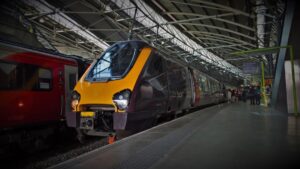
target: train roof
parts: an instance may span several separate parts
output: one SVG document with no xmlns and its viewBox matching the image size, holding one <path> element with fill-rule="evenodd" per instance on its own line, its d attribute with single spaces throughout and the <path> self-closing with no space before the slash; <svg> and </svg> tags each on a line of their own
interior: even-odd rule
<svg viewBox="0 0 300 169">
<path fill-rule="evenodd" d="M 182 62 L 177 60 L 175 60 L 169 57 L 167 57 L 165 53 L 152 45 L 144 41 L 138 40 L 129 40 L 127 41 L 123 41 L 117 42 L 114 44 L 127 43 L 128 43 L 140 46 L 141 47 L 148 46 L 153 48 L 160 53 L 165 54 L 160 56 L 164 57 L 163 58 L 169 61 L 180 65 L 185 66 L 191 69 L 195 69 L 199 71 L 202 75 L 204 75 L 208 78 L 214 81 L 221 82 L 216 79 L 208 75 L 196 68 L 192 66 L 187 64 L 186 62 Z M 113 46 L 112 44 L 111 46 Z"/>
<path fill-rule="evenodd" d="M 66 55 L 53 50 L 48 49 L 44 48 L 39 48 L 31 46 L 24 44 L 13 42 L 1 39 L 0 40 L 0 44 L 6 46 L 14 48 L 17 48 L 26 51 L 41 54 L 50 56 L 56 58 L 69 60 L 70 61 L 75 61 L 73 60 L 85 62 L 89 63 L 93 61 L 92 60 L 86 59 L 82 57 L 74 55 Z"/>
</svg>

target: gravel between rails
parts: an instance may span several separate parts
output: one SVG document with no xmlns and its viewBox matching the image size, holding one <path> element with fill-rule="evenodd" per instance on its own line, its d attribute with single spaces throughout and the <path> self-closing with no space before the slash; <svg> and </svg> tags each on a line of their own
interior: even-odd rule
<svg viewBox="0 0 300 169">
<path fill-rule="evenodd" d="M 55 152 L 55 150 L 54 151 L 49 154 L 49 156 L 42 159 L 38 159 L 38 157 L 35 162 L 33 162 L 24 168 L 27 169 L 43 169 L 57 164 L 67 160 L 78 156 L 82 154 L 93 150 L 103 146 L 106 145 L 107 145 L 107 139 L 105 138 L 91 138 L 84 144 L 79 144 L 79 143 L 73 146 L 71 146 L 67 148 L 64 150 L 56 150 L 60 152 Z"/>
<path fill-rule="evenodd" d="M 1 168 L 10 169 L 44 169 L 62 162 L 98 148 L 107 145 L 107 137 L 91 137 L 87 138 L 85 143 L 81 144 L 73 137 L 67 139 L 58 139 L 53 142 L 45 149 L 41 151 L 30 153 L 22 151 L 18 149 L 12 149 L 12 151 L 8 152 L 6 157 L 0 158 Z"/>
</svg>

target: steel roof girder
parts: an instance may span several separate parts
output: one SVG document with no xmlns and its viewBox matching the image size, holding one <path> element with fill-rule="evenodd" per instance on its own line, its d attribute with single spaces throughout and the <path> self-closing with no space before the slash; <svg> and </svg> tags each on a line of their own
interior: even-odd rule
<svg viewBox="0 0 300 169">
<path fill-rule="evenodd" d="M 217 46 L 207 47 L 199 49 L 197 49 L 198 51 L 201 50 L 215 49 L 222 48 L 232 47 L 237 46 L 241 46 L 245 44 L 232 44 L 230 45 L 223 45 Z"/>
<path fill-rule="evenodd" d="M 61 37 L 61 39 L 57 39 L 57 38 L 51 36 L 52 34 L 48 36 L 52 38 L 52 40 L 59 42 L 57 41 L 61 41 L 61 43 L 64 43 L 70 45 L 74 47 L 76 47 L 81 46 L 79 47 L 85 50 L 88 51 L 91 50 L 85 46 L 84 46 L 81 44 L 77 44 L 75 40 L 71 39 L 70 38 L 65 36 L 61 34 L 58 34 L 56 35 Z M 52 31 L 53 33 L 53 30 L 44 26 L 45 25 L 41 25 L 40 23 L 33 21 L 35 24 L 36 25 L 39 27 L 41 28 L 39 29 L 44 29 L 46 30 L 45 33 L 50 34 Z M 73 43 L 70 43 L 71 42 Z"/>
<path fill-rule="evenodd" d="M 203 15 L 194 13 L 182 12 L 166 12 L 166 14 L 179 15 L 193 16 L 197 16 L 204 17 L 204 18 L 202 19 L 212 19 L 222 22 L 231 24 L 245 29 L 249 31 L 255 32 L 256 30 L 254 28 L 241 24 L 226 19 L 220 18 L 220 16 L 219 15 L 223 16 L 221 15 L 223 14 L 212 15 L 210 18 L 205 18 L 207 15 Z M 232 13 L 232 15 L 239 15 L 236 13 Z M 230 16 L 229 14 L 226 16 Z M 212 17 L 215 16 L 217 17 Z"/>
<path fill-rule="evenodd" d="M 222 39 L 214 37 L 202 37 L 204 38 L 200 37 L 196 37 L 197 39 L 204 40 L 216 41 L 225 43 L 230 44 L 236 44 L 236 42 L 225 40 L 227 39 Z M 245 44 L 243 45 L 248 45 L 246 44 Z"/>
<path fill-rule="evenodd" d="M 217 38 L 222 39 L 228 40 L 229 39 L 233 41 L 237 41 L 248 45 L 253 47 L 257 47 L 256 46 L 250 43 L 236 38 L 229 36 L 216 33 L 209 32 L 197 31 L 188 31 L 188 33 L 198 34 L 208 36 Z"/>
<path fill-rule="evenodd" d="M 251 40 L 256 41 L 256 38 L 254 37 L 249 36 L 242 33 L 238 32 L 228 29 L 224 28 L 211 25 L 206 24 L 194 23 L 181 23 L 179 24 L 188 25 L 199 26 L 211 28 L 216 29 L 222 30 L 223 31 L 232 33 L 246 38 Z"/>
<path fill-rule="evenodd" d="M 190 0 L 197 3 L 200 3 L 213 6 L 215 7 L 219 7 L 220 8 L 229 10 L 235 12 L 233 13 L 238 13 L 244 16 L 252 18 L 255 18 L 255 16 L 240 10 L 224 5 L 209 1 L 205 0 Z"/>
<path fill-rule="evenodd" d="M 130 5 L 130 2 L 128 1 L 127 0 L 125 4 L 125 2 L 121 4 L 120 3 L 119 1 L 114 1 L 119 7 L 123 7 L 124 4 Z M 186 40 L 188 40 L 188 42 L 187 43 L 191 45 L 191 40 L 182 37 L 183 35 L 182 36 L 178 35 L 178 31 L 177 33 L 174 32 L 175 33 L 177 38 L 181 38 L 182 40 L 182 38 Z M 179 41 L 176 39 L 175 39 L 171 42 L 176 43 L 180 46 L 184 46 L 184 44 L 180 41 Z M 141 3 L 143 2 L 139 1 L 135 1 L 135 3 L 139 3 L 139 8 L 140 7 L 141 7 L 145 8 L 143 4 L 140 4 Z M 208 54 L 206 51 L 206 55 L 203 55 L 207 57 L 209 55 L 208 59 L 209 58 L 213 58 L 212 57 L 213 54 Z M 149 26 L 145 26 L 147 27 L 151 26 L 153 27 L 157 26 L 155 24 L 151 24 L 149 25 L 149 21 L 148 24 Z M 188 46 L 182 48 L 185 48 L 185 51 L 188 47 L 189 49 L 187 50 L 192 50 L 192 48 Z M 145 10 L 147 11 L 145 12 L 149 12 L 149 8 Z M 156 16 L 153 18 L 157 18 L 160 16 Z M 153 11 L 151 11 L 151 14 L 153 14 Z M 161 32 L 158 33 L 161 35 Z M 173 29 L 170 29 L 173 31 L 174 27 Z M 229 63 L 226 64 L 230 65 Z M 128 13 L 129 15 L 131 14 L 129 13 Z M 141 22 L 143 21 L 138 21 Z M 165 22 L 160 22 L 163 23 Z M 170 26 L 165 26 L 168 27 Z M 157 30 L 152 30 L 155 31 Z M 169 29 L 170 30 L 169 28 L 166 29 Z M 203 53 L 205 53 L 204 51 Z M 216 57 L 215 55 L 214 57 Z"/>
<path fill-rule="evenodd" d="M 45 1 L 43 0 L 39 1 L 23 0 L 23 2 L 32 6 L 37 10 L 40 12 L 51 12 L 56 11 L 54 15 L 48 15 L 48 17 L 59 23 L 68 29 L 72 30 L 72 31 L 90 41 L 91 42 L 95 43 L 95 44 L 103 49 L 106 49 L 108 46 L 108 44 L 103 41 L 91 32 L 85 29 L 73 20 L 64 14 L 56 10 L 58 9 L 54 7 L 49 4 Z"/>
<path fill-rule="evenodd" d="M 185 5 L 197 7 L 210 9 L 224 11 L 231 11 L 233 10 L 217 7 L 215 7 L 204 5 L 193 3 L 188 3 L 176 1 L 173 0 L 169 0 L 170 2 L 182 5 Z"/>
</svg>

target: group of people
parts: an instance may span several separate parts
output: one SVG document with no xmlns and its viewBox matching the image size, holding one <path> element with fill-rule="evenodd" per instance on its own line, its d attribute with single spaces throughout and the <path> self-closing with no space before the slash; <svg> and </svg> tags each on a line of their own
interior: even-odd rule
<svg viewBox="0 0 300 169">
<path fill-rule="evenodd" d="M 245 89 L 247 88 L 235 89 L 228 89 L 226 95 L 227 95 L 227 99 L 229 103 L 236 102 L 240 100 L 246 102 L 248 97 L 250 100 L 250 104 L 253 105 L 260 105 L 261 94 L 260 87 L 258 86 L 250 86 L 252 87 Z"/>
<path fill-rule="evenodd" d="M 227 96 L 228 102 L 235 102 L 239 101 L 240 91 L 235 89 L 228 89 L 227 92 Z"/>
<path fill-rule="evenodd" d="M 259 105 L 260 105 L 261 94 L 260 87 L 258 86 L 251 86 L 249 90 L 249 94 L 250 102 L 251 105 L 256 105 L 254 104 Z"/>
</svg>

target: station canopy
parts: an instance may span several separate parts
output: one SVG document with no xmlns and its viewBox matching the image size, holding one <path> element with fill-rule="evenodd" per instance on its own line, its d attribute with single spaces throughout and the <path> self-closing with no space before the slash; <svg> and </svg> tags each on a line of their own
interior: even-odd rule
<svg viewBox="0 0 300 169">
<path fill-rule="evenodd" d="M 232 84 L 239 84 L 244 80 L 248 80 L 249 74 L 243 71 L 243 65 L 250 63 L 262 63 L 269 67 L 275 64 L 277 55 L 276 53 L 269 54 L 235 55 L 233 53 L 261 48 L 266 48 L 278 46 L 285 6 L 285 2 L 278 0 L 54 0 L 23 0 L 19 1 L 6 1 L 5 7 L 1 7 L 4 11 L 22 19 L 23 22 L 31 27 L 43 46 L 63 53 L 79 55 L 83 57 L 95 59 L 108 47 L 115 42 L 127 40 L 143 40 L 154 46 L 167 57 L 197 69 L 225 83 Z"/>
</svg>

